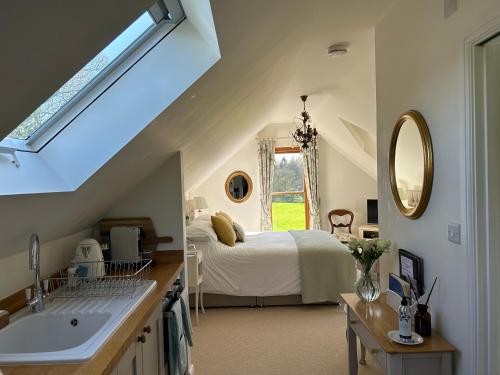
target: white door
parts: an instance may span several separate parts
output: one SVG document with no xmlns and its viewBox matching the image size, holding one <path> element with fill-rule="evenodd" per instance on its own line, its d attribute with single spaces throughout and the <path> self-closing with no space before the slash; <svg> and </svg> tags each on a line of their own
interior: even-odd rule
<svg viewBox="0 0 500 375">
<path fill-rule="evenodd" d="M 121 359 L 113 373 L 113 375 L 116 373 L 116 375 L 143 375 L 142 352 L 142 344 L 139 342 L 133 342 L 127 350 Z"/>
<path fill-rule="evenodd" d="M 478 371 L 485 374 L 500 375 L 500 306 L 500 148 L 500 36 L 496 36 L 474 47 L 473 53 L 474 69 L 474 119 L 475 157 L 474 185 L 476 206 L 474 226 L 477 267 L 475 278 L 477 283 L 477 327 L 478 335 L 476 351 Z"/>
<path fill-rule="evenodd" d="M 163 321 L 161 304 L 159 304 L 152 315 L 148 320 L 143 330 L 146 339 L 142 346 L 143 375 L 164 375 L 163 346 Z"/>
<path fill-rule="evenodd" d="M 488 220 L 487 237 L 488 244 L 489 284 L 489 318 L 489 340 L 488 344 L 489 350 L 490 374 L 500 374 L 500 325 L 499 321 L 500 311 L 500 194 L 500 73 L 500 36 L 497 37 L 484 44 L 485 95 L 486 151 L 487 202 L 486 203 Z"/>
</svg>

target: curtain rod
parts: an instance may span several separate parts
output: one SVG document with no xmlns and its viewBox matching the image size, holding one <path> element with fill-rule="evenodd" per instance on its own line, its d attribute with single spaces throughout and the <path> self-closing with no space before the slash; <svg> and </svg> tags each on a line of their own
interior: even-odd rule
<svg viewBox="0 0 500 375">
<path fill-rule="evenodd" d="M 272 140 L 287 139 L 294 139 L 291 137 L 256 137 L 255 140 L 268 139 Z"/>
</svg>

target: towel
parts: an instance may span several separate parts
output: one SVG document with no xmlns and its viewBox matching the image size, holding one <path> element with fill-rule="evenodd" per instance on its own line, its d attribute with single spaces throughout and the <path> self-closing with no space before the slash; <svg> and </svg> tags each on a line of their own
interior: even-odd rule
<svg viewBox="0 0 500 375">
<path fill-rule="evenodd" d="M 187 288 L 184 288 L 183 293 L 182 291 L 180 301 L 181 303 L 182 317 L 184 332 L 187 341 L 189 346 L 193 347 L 192 330 L 192 326 L 190 313 L 188 305 L 188 300 L 189 296 Z"/>
<path fill-rule="evenodd" d="M 184 326 L 182 316 L 182 309 L 180 300 L 177 300 L 172 306 L 170 311 L 164 313 L 164 317 L 166 313 L 168 336 L 168 375 L 186 375 L 188 367 L 187 360 L 187 347 L 186 338 L 184 332 Z"/>
</svg>

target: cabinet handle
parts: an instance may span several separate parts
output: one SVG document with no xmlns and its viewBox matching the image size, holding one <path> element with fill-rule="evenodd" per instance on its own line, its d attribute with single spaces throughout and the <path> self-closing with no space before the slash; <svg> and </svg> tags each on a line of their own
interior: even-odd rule
<svg viewBox="0 0 500 375">
<path fill-rule="evenodd" d="M 148 326 L 150 325 L 146 326 L 143 328 L 143 332 L 147 333 L 148 334 L 152 333 L 150 332 L 152 331 L 150 326 Z"/>
<path fill-rule="evenodd" d="M 359 323 L 355 320 L 350 320 L 350 324 L 353 325 Z"/>
<path fill-rule="evenodd" d="M 371 349 L 368 351 L 372 354 L 376 354 L 380 352 L 380 350 L 378 349 Z"/>
<path fill-rule="evenodd" d="M 146 341 L 146 336 L 144 334 L 140 334 L 142 335 L 138 336 L 137 341 L 144 344 Z"/>
</svg>

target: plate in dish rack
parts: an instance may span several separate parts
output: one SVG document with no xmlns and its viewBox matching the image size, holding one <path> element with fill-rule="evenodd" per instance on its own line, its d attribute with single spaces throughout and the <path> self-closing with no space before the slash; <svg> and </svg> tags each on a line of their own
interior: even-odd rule
<svg viewBox="0 0 500 375">
<path fill-rule="evenodd" d="M 418 334 L 414 332 L 412 332 L 412 336 L 410 340 L 405 340 L 401 339 L 398 329 L 393 331 L 389 331 L 387 335 L 393 341 L 403 345 L 418 345 L 423 343 L 424 339 Z"/>
</svg>

